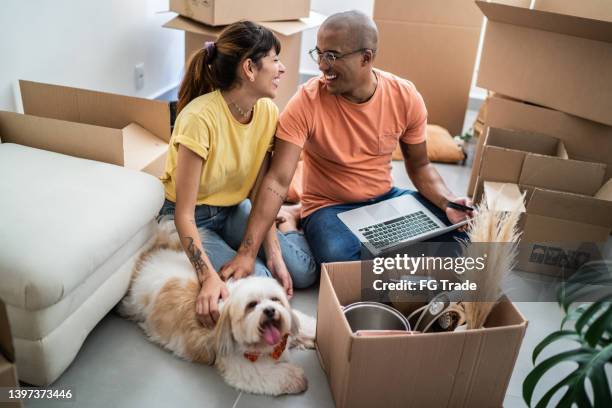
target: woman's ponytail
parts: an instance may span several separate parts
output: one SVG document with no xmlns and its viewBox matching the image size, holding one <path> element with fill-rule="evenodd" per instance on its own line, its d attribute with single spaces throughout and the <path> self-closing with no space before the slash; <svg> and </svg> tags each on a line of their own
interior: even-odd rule
<svg viewBox="0 0 612 408">
<path fill-rule="evenodd" d="M 217 53 L 213 42 L 207 42 L 204 47 L 198 50 L 191 58 L 186 72 L 179 88 L 177 107 L 177 114 L 192 100 L 201 95 L 211 92 L 219 86 L 215 82 L 210 64 Z"/>
</svg>

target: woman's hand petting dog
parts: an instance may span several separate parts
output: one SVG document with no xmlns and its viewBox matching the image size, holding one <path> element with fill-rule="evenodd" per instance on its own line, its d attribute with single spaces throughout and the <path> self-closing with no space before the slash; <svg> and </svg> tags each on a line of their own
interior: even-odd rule
<svg viewBox="0 0 612 408">
<path fill-rule="evenodd" d="M 277 253 L 269 257 L 267 261 L 267 266 L 270 271 L 275 279 L 279 282 L 284 289 L 288 298 L 291 299 L 293 295 L 293 284 L 291 276 L 282 257 L 281 253 Z"/>
<path fill-rule="evenodd" d="M 232 277 L 235 279 L 241 279 L 247 277 L 251 275 L 254 269 L 255 263 L 255 258 L 249 255 L 244 254 L 239 252 L 235 257 L 224 265 L 222 267 L 220 271 L 220 275 L 223 280 L 226 281 Z"/>
<path fill-rule="evenodd" d="M 229 293 L 225 283 L 215 273 L 211 273 L 202 283 L 202 285 L 196 300 L 196 315 L 201 324 L 208 328 L 214 327 L 219 318 L 219 298 L 226 299 L 229 295 Z"/>
</svg>

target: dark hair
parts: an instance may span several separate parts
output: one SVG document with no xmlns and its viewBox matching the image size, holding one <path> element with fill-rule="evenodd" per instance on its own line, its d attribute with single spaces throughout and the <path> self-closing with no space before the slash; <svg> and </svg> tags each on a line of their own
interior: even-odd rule
<svg viewBox="0 0 612 408">
<path fill-rule="evenodd" d="M 261 69 L 261 61 L 273 48 L 278 55 L 280 51 L 280 42 L 270 30 L 250 21 L 241 21 L 227 26 L 219 35 L 215 44 L 207 43 L 192 56 L 180 86 L 178 96 L 177 113 L 181 111 L 190 101 L 197 97 L 217 89 L 224 90 L 232 88 L 240 79 L 237 75 L 237 70 L 240 63 L 249 58 Z"/>
</svg>

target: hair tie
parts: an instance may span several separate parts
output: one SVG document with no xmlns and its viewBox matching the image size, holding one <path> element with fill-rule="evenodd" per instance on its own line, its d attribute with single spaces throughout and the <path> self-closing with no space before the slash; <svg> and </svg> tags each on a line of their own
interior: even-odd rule
<svg viewBox="0 0 612 408">
<path fill-rule="evenodd" d="M 216 54 L 216 46 L 215 42 L 211 41 L 206 41 L 203 48 L 207 51 L 207 55 L 205 63 L 208 64 L 212 63 L 213 60 Z"/>
</svg>

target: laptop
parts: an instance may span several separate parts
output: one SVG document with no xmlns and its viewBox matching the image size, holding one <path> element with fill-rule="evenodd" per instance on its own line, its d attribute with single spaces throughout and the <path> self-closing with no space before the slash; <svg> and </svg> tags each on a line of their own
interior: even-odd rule
<svg viewBox="0 0 612 408">
<path fill-rule="evenodd" d="M 467 220 L 448 226 L 431 212 L 412 195 L 401 195 L 378 203 L 339 213 L 338 217 L 365 246 L 375 257 L 391 249 L 395 249 L 438 236 L 467 224 Z"/>
</svg>

